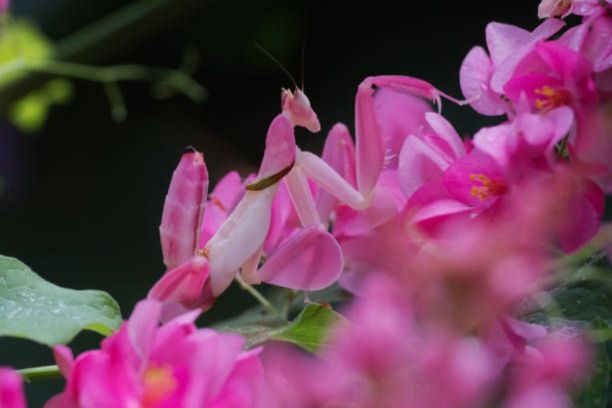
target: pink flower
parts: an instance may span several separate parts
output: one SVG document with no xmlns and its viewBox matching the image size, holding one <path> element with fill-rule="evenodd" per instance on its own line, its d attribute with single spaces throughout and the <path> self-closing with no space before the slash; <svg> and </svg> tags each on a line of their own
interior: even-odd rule
<svg viewBox="0 0 612 408">
<path fill-rule="evenodd" d="M 598 99 L 593 78 L 593 69 L 590 63 L 580 54 L 556 42 L 541 42 L 536 45 L 533 53 L 525 58 L 516 69 L 514 75 L 504 86 L 505 95 L 517 106 L 522 96 L 526 98 L 532 110 L 545 113 L 562 106 L 569 106 L 579 115 L 584 111 L 589 109 Z"/>
<path fill-rule="evenodd" d="M 452 126 L 443 116 L 433 113 L 427 113 L 426 119 L 429 126 L 422 129 L 420 133 L 411 135 L 406 138 L 400 153 L 398 170 L 401 189 L 408 200 L 425 183 L 439 180 L 450 164 L 466 154 L 466 150 L 460 137 Z"/>
<path fill-rule="evenodd" d="M 612 155 L 612 114 L 611 116 L 612 103 L 608 103 L 595 109 L 587 116 L 570 146 L 570 155 L 577 164 L 585 168 L 587 177 L 596 183 L 601 189 L 607 193 L 612 193 L 612 161 L 609 160 Z"/>
<path fill-rule="evenodd" d="M 400 179 L 409 195 L 416 188 L 410 197 L 403 212 L 410 213 L 411 222 L 418 224 L 422 230 L 431 234 L 452 219 L 473 217 L 483 213 L 494 211 L 502 204 L 505 197 L 513 191 L 520 196 L 525 183 L 539 185 L 541 189 L 559 191 L 557 209 L 563 215 L 559 220 L 558 232 L 562 248 L 567 251 L 572 251 L 581 246 L 596 233 L 603 211 L 603 193 L 579 171 L 567 170 L 565 166 L 559 164 L 556 150 L 560 141 L 568 136 L 573 125 L 574 115 L 568 107 L 562 107 L 554 110 L 545 115 L 526 113 L 520 114 L 513 120 L 494 127 L 481 129 L 474 137 L 475 149 L 462 156 L 449 156 L 441 153 L 434 139 L 423 142 L 415 138 L 408 138 L 400 160 Z"/>
<path fill-rule="evenodd" d="M 494 378 L 489 352 L 475 339 L 467 338 L 421 326 L 410 305 L 410 301 L 398 286 L 383 279 L 370 279 L 363 297 L 359 298 L 348 313 L 349 322 L 337 328 L 327 348 L 321 352 L 321 360 L 317 361 L 290 353 L 265 353 L 264 362 L 271 387 L 278 390 L 275 395 L 278 407 L 322 407 L 326 406 L 383 407 L 387 408 L 444 406 L 465 407 L 479 406 L 486 396 L 489 382 Z M 444 384 L 444 393 L 439 392 L 438 384 Z"/>
<path fill-rule="evenodd" d="M 589 350 L 579 332 L 568 327 L 553 331 L 546 336 L 531 342 L 532 346 L 529 351 L 516 356 L 511 366 L 509 386 L 510 390 L 503 406 L 510 408 L 534 408 L 539 407 L 564 408 L 573 406 L 568 391 L 574 388 L 586 379 L 586 372 L 587 364 L 591 358 Z"/>
<path fill-rule="evenodd" d="M 524 182 L 537 182 L 545 189 L 551 189 L 558 192 L 557 209 L 561 215 L 558 221 L 557 231 L 562 249 L 568 253 L 576 250 L 594 236 L 599 227 L 604 208 L 604 196 L 602 190 L 587 178 L 592 174 L 581 170 L 579 166 L 569 167 L 562 164 L 555 164 L 555 146 L 569 133 L 573 120 L 573 114 L 566 106 L 554 110 L 543 116 L 535 114 L 521 114 L 512 122 L 494 127 L 481 129 L 474 137 L 474 143 L 477 148 L 493 157 L 503 171 L 508 184 L 513 185 Z"/>
<path fill-rule="evenodd" d="M 465 58 L 460 69 L 460 83 L 463 94 L 472 107 L 478 112 L 485 115 L 501 115 L 508 112 L 509 108 L 502 98 L 503 92 L 503 87 L 512 77 L 516 68 L 525 57 L 533 51 L 536 43 L 553 35 L 565 25 L 560 20 L 550 19 L 545 21 L 531 33 L 515 26 L 493 22 L 486 27 L 486 38 L 489 54 L 481 47 L 474 47 Z"/>
<path fill-rule="evenodd" d="M 25 408 L 26 404 L 23 389 L 22 379 L 20 375 L 11 369 L 0 367 L 0 407 L 5 408 Z"/>
<path fill-rule="evenodd" d="M 410 232 L 417 232 L 410 225 L 405 214 L 400 213 L 385 223 L 358 235 L 338 237 L 345 259 L 344 271 L 339 281 L 343 288 L 355 294 L 361 294 L 366 286 L 369 278 L 373 276 L 393 275 L 401 271 L 408 271 L 412 263 L 414 254 L 417 253 L 418 247 L 413 241 L 414 237 Z"/>
<path fill-rule="evenodd" d="M 565 106 L 551 111 L 546 115 L 526 113 L 518 115 L 515 120 L 493 127 L 483 128 L 474 135 L 474 144 L 476 148 L 492 157 L 510 180 L 517 180 L 531 177 L 534 173 L 550 171 L 551 167 L 555 162 L 555 145 L 569 134 L 573 124 L 574 116 L 571 110 Z"/>
<path fill-rule="evenodd" d="M 153 408 L 170 407 L 267 407 L 264 373 L 258 357 L 259 349 L 246 352 L 242 351 L 244 341 L 239 335 L 223 334 L 207 329 L 197 329 L 193 322 L 198 316 L 197 312 L 184 315 L 158 327 L 162 308 L 159 302 L 147 300 L 137 304 L 132 315 L 119 331 L 103 341 L 101 349 L 88 351 L 73 359 L 70 349 L 64 346 L 54 347 L 56 361 L 67 380 L 65 391 L 47 402 L 46 407 L 103 408 L 112 406 Z"/>
<path fill-rule="evenodd" d="M 10 0 L 0 0 L 0 13 L 3 13 L 7 11 L 10 6 Z"/>
<path fill-rule="evenodd" d="M 506 193 L 507 188 L 505 178 L 499 167 L 491 158 L 479 151 L 471 150 L 467 155 L 464 143 L 451 125 L 440 115 L 429 112 L 426 116 L 429 126 L 418 135 L 408 136 L 400 154 L 398 174 L 401 187 L 408 201 L 404 210 L 405 214 L 416 210 L 412 221 L 425 227 L 425 223 L 429 224 L 428 230 L 449 217 L 461 216 L 481 211 L 492 205 L 499 197 Z"/>
<path fill-rule="evenodd" d="M 612 35 L 612 16 L 606 14 L 587 19 L 581 24 L 571 28 L 562 35 L 558 41 L 562 44 L 579 53 L 591 63 L 593 70 L 599 76 L 596 76 L 596 84 L 598 89 L 602 91 L 610 91 L 611 87 L 609 78 L 606 81 L 606 70 L 609 77 L 612 65 L 612 45 L 609 40 Z"/>
</svg>

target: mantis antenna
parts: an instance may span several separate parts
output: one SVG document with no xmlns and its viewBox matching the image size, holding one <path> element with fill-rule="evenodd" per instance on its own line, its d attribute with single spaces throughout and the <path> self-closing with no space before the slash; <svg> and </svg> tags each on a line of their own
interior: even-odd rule
<svg viewBox="0 0 612 408">
<path fill-rule="evenodd" d="M 265 49 L 258 43 L 256 41 L 255 46 L 267 56 L 282 69 L 284 73 L 286 73 L 289 78 L 292 82 L 294 84 L 295 88 L 299 88 L 296 81 L 289 71 L 270 53 Z"/>
<path fill-rule="evenodd" d="M 305 69 L 304 71 L 305 59 L 305 52 L 308 38 L 307 35 L 304 39 L 302 46 L 301 66 L 301 89 L 303 92 L 305 87 L 304 82 L 304 76 Z"/>
</svg>

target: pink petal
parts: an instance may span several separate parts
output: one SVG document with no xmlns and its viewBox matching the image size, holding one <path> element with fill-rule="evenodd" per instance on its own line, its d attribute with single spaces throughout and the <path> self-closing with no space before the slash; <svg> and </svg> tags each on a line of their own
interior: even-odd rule
<svg viewBox="0 0 612 408">
<path fill-rule="evenodd" d="M 506 193 L 507 188 L 505 178 L 501 170 L 493 159 L 488 155 L 475 151 L 451 164 L 444 174 L 443 181 L 447 189 L 454 198 L 463 203 L 479 208 L 485 208 L 490 206 L 500 196 Z"/>
<path fill-rule="evenodd" d="M 62 393 L 54 396 L 47 401 L 43 406 L 43 408 L 80 408 L 77 406 L 67 401 L 66 393 Z"/>
<path fill-rule="evenodd" d="M 545 74 L 537 73 L 529 73 L 522 75 L 516 75 L 505 84 L 504 89 L 505 95 L 515 104 L 519 103 L 521 97 L 526 97 L 531 109 L 536 109 L 536 100 L 538 100 L 539 96 L 536 92 L 545 86 L 553 88 L 562 88 L 563 84 L 560 80 Z"/>
<path fill-rule="evenodd" d="M 333 127 L 329 133 L 324 146 L 322 155 L 322 159 L 338 172 L 348 183 L 354 186 L 356 185 L 355 162 L 355 147 L 348 129 L 345 125 L 338 123 Z"/>
<path fill-rule="evenodd" d="M 592 25 L 587 37 L 583 44 L 583 48 L 579 51 L 593 64 L 594 72 L 603 72 L 612 68 L 612 17 L 608 15 L 603 15 L 595 20 Z"/>
<path fill-rule="evenodd" d="M 522 131 L 521 134 L 530 145 L 535 146 L 545 146 L 548 151 L 552 150 L 559 141 L 568 135 L 574 123 L 574 114 L 571 108 L 567 107 L 561 107 L 550 111 L 546 116 L 526 114 L 519 117 L 519 126 Z"/>
<path fill-rule="evenodd" d="M 599 229 L 603 212 L 605 198 L 602 191 L 594 184 L 588 183 L 584 190 L 580 189 L 571 196 L 567 205 L 564 221 L 560 226 L 559 237 L 560 246 L 564 252 L 569 253 L 573 252 L 581 247 L 585 244 L 596 234 Z"/>
<path fill-rule="evenodd" d="M 460 85 L 464 96 L 474 110 L 484 115 L 494 116 L 504 114 L 505 110 L 505 106 L 499 95 L 493 92 L 490 88 L 489 84 L 493 69 L 492 63 L 485 50 L 478 46 L 471 49 L 464 59 L 460 69 Z"/>
<path fill-rule="evenodd" d="M 74 358 L 72 352 L 70 348 L 64 345 L 53 345 L 53 351 L 54 359 L 59 368 L 60 371 L 65 378 L 69 378 L 74 364 Z"/>
<path fill-rule="evenodd" d="M 474 136 L 474 144 L 476 148 L 494 158 L 500 167 L 504 169 L 508 166 L 510 158 L 509 157 L 508 145 L 511 137 L 515 132 L 515 128 L 512 122 L 492 127 L 486 127 L 479 130 Z"/>
<path fill-rule="evenodd" d="M 259 280 L 272 284 L 293 289 L 306 290 L 317 290 L 322 289 L 334 283 L 339 277 L 342 271 L 343 259 L 339 245 L 330 234 L 312 226 L 303 229 L 289 239 L 273 253 L 258 272 Z"/>
<path fill-rule="evenodd" d="M 440 179 L 444 171 L 450 163 L 448 159 L 444 157 L 437 151 L 427 144 L 414 136 L 409 136 L 405 141 L 400 154 L 398 171 L 399 175 L 400 186 L 406 198 L 410 198 L 413 193 L 420 187 L 426 183 Z"/>
<path fill-rule="evenodd" d="M 266 385 L 266 379 L 262 365 L 258 355 L 250 350 L 250 352 L 242 354 L 234 367 L 232 372 L 225 383 L 221 392 L 216 398 L 210 408 L 270 408 L 270 393 Z"/>
<path fill-rule="evenodd" d="M 426 221 L 430 221 L 434 219 L 440 219 L 451 215 L 468 213 L 472 211 L 472 207 L 466 205 L 457 201 L 451 200 L 441 200 L 423 207 L 413 215 L 412 222 L 419 223 Z"/>
<path fill-rule="evenodd" d="M 185 362 L 190 369 L 191 375 L 204 380 L 200 387 L 191 387 L 192 395 L 187 395 L 185 405 L 190 407 L 209 406 L 209 403 L 202 402 L 211 401 L 221 392 L 228 378 L 231 374 L 244 345 L 244 339 L 240 335 L 225 333 L 221 333 L 208 329 L 201 329 L 191 334 L 182 345 L 182 349 L 177 351 L 177 358 Z"/>
<path fill-rule="evenodd" d="M 523 45 L 528 42 L 530 33 L 522 28 L 507 24 L 495 22 L 490 22 L 485 29 L 487 46 L 494 66 L 498 67 L 519 48 Z"/>
<path fill-rule="evenodd" d="M 0 407 L 5 408 L 26 408 L 25 398 L 24 396 L 22 380 L 21 376 L 16 372 L 7 368 L 0 368 Z"/>
<path fill-rule="evenodd" d="M 417 208 L 442 200 L 451 200 L 455 199 L 451 195 L 441 179 L 440 180 L 427 183 L 420 187 L 409 199 L 405 207 L 404 212 L 409 212 Z"/>
<path fill-rule="evenodd" d="M 488 46 L 496 69 L 491 78 L 490 85 L 493 91 L 501 94 L 504 86 L 512 76 L 516 68 L 527 55 L 532 52 L 536 43 L 551 36 L 561 29 L 564 25 L 563 21 L 555 19 L 547 19 L 530 34 L 527 40 L 521 30 L 497 23 L 490 23 L 495 25 L 495 35 L 493 35 L 496 50 L 495 54 L 490 45 Z M 489 43 L 489 35 L 487 35 L 487 43 Z"/>
<path fill-rule="evenodd" d="M 352 186 L 356 187 L 355 162 L 355 148 L 348 129 L 343 124 L 337 123 L 330 131 L 326 139 L 321 158 L 327 163 L 343 178 Z M 328 192 L 323 190 L 319 190 L 316 200 L 316 204 L 321 220 L 327 220 L 332 211 L 334 211 L 338 204 L 338 200 Z"/>
<path fill-rule="evenodd" d="M 570 78 L 574 81 L 577 82 L 585 78 L 590 78 L 593 72 L 591 64 L 579 53 L 553 41 L 537 43 L 535 48 L 538 55 L 550 68 L 562 78 Z"/>
<path fill-rule="evenodd" d="M 425 113 L 425 119 L 435 133 L 441 140 L 440 147 L 449 154 L 452 159 L 457 159 L 465 155 L 465 146 L 461 138 L 450 123 L 442 115 L 432 112 Z"/>
<path fill-rule="evenodd" d="M 571 403 L 567 395 L 564 394 L 559 388 L 543 383 L 543 384 L 516 391 L 509 396 L 509 401 L 504 405 L 508 408 L 539 408 L 543 407 L 552 408 L 571 408 Z"/>
<path fill-rule="evenodd" d="M 138 356 L 144 361 L 148 359 L 154 340 L 156 331 L 159 324 L 162 311 L 162 304 L 155 300 L 143 300 L 137 303 L 127 323 L 127 332 L 134 350 Z"/>
<path fill-rule="evenodd" d="M 590 29 L 590 24 L 584 23 L 577 26 L 569 28 L 567 31 L 565 31 L 558 41 L 561 44 L 575 51 L 580 52 L 584 41 Z"/>
</svg>

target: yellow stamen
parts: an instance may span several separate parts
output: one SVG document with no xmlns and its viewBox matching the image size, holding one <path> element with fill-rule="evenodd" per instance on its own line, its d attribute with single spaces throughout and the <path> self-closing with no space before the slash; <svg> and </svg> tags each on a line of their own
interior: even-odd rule
<svg viewBox="0 0 612 408">
<path fill-rule="evenodd" d="M 556 89 L 550 86 L 546 85 L 534 90 L 534 94 L 537 95 L 535 102 L 536 109 L 542 113 L 546 113 L 558 107 L 567 105 L 569 102 L 571 97 L 568 91 L 564 89 Z"/>
<path fill-rule="evenodd" d="M 483 174 L 470 174 L 468 178 L 472 181 L 480 183 L 480 185 L 473 185 L 470 190 L 471 195 L 476 198 L 482 201 L 492 196 L 498 196 L 504 194 L 506 190 L 505 184 L 501 181 L 492 180 L 487 176 Z"/>
<path fill-rule="evenodd" d="M 149 365 L 142 375 L 142 383 L 144 387 L 144 391 L 141 400 L 142 407 L 152 407 L 166 399 L 177 387 L 177 381 L 173 374 L 172 367 L 167 365 L 163 366 L 153 365 Z"/>
</svg>

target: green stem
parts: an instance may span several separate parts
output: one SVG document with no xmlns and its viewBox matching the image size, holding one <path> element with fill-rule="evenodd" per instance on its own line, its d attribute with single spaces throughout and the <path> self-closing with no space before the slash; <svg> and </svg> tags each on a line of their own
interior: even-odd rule
<svg viewBox="0 0 612 408">
<path fill-rule="evenodd" d="M 25 382 L 29 382 L 35 380 L 40 380 L 61 378 L 62 375 L 57 365 L 47 365 L 49 366 L 44 366 L 29 368 L 18 370 L 18 373 L 21 375 Z"/>
<path fill-rule="evenodd" d="M 178 21 L 182 23 L 198 15 L 196 11 L 204 8 L 208 2 L 201 0 L 134 0 L 109 15 L 66 38 L 58 43 L 55 49 L 54 56 L 55 60 L 92 63 L 107 61 L 117 55 L 122 55 L 126 52 L 152 36 L 169 28 Z M 2 84 L 0 95 L 0 114 L 4 114 L 14 101 L 45 84 L 50 78 L 46 76 L 33 71 L 26 75 L 10 82 Z M 189 95 L 191 99 L 200 98 L 202 94 L 194 87 L 195 91 L 180 91 Z M 0 67 L 0 71 L 4 71 L 7 65 L 15 65 L 13 61 Z M 183 86 L 181 78 L 176 78 L 179 87 Z M 16 64 L 24 64 L 22 60 Z M 197 88 L 202 89 L 198 84 Z"/>
<path fill-rule="evenodd" d="M 251 285 L 245 282 L 240 275 L 236 275 L 235 279 L 242 289 L 248 292 L 260 303 L 262 307 L 270 313 L 278 316 L 282 316 L 278 310 L 269 302 L 265 296 L 264 296 Z"/>
<path fill-rule="evenodd" d="M 86 51 L 90 51 L 92 46 L 100 44 L 108 40 L 109 37 L 126 30 L 130 27 L 145 20 L 157 11 L 162 9 L 170 4 L 174 0 L 141 0 L 134 1 L 121 8 L 63 40 L 58 44 L 57 51 L 60 58 L 73 58 Z"/>
<path fill-rule="evenodd" d="M 22 72 L 34 72 L 75 78 L 108 84 L 123 81 L 146 81 L 157 82 L 174 89 L 184 94 L 195 101 L 202 101 L 206 94 L 204 88 L 182 71 L 173 69 L 135 65 L 118 65 L 106 67 L 98 67 L 82 64 L 51 60 L 29 61 L 18 59 L 4 65 L 0 69 L 0 78 L 5 75 L 11 75 Z"/>
<path fill-rule="evenodd" d="M 111 109 L 111 111 L 113 118 L 116 122 L 122 122 L 126 119 L 127 115 L 127 110 L 124 98 L 118 85 L 114 82 L 105 82 L 104 86 Z"/>
</svg>

